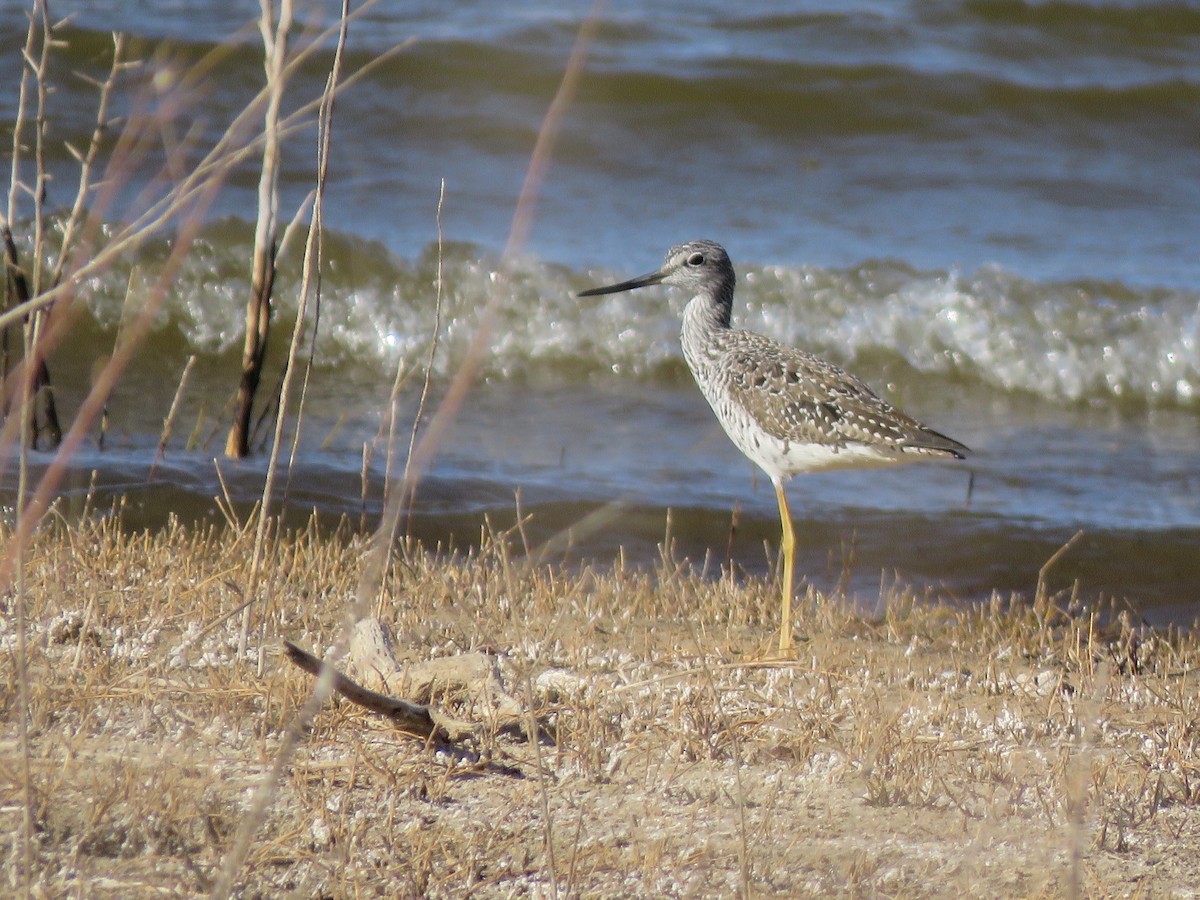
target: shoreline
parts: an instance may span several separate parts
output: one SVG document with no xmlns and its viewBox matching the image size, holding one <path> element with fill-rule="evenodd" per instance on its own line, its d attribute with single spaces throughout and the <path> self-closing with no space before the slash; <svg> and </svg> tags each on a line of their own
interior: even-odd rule
<svg viewBox="0 0 1200 900">
<path fill-rule="evenodd" d="M 501 543 L 453 559 L 400 552 L 372 612 L 395 631 L 398 655 L 412 662 L 480 651 L 489 652 L 506 690 L 543 729 L 538 745 L 499 730 L 469 701 L 434 695 L 433 705 L 480 728 L 476 742 L 460 747 L 415 741 L 344 701 L 327 702 L 288 766 L 236 884 L 244 894 L 439 896 L 581 895 L 588 896 L 987 896 L 1194 895 L 1200 863 L 1188 849 L 1200 835 L 1200 751 L 1193 727 L 1200 716 L 1200 637 L 1069 616 L 1052 602 L 970 610 L 925 604 L 902 592 L 869 616 L 812 591 L 796 603 L 797 653 L 793 661 L 755 662 L 778 613 L 774 584 L 761 580 L 703 580 L 668 562 L 653 572 L 591 566 L 577 573 L 516 562 Z M 146 896 L 159 891 L 207 892 L 312 680 L 281 654 L 284 638 L 320 655 L 335 639 L 363 572 L 362 543 L 308 529 L 270 541 L 264 574 L 264 673 L 257 676 L 257 643 L 238 658 L 238 614 L 249 569 L 249 538 L 226 528 L 125 535 L 112 523 L 44 528 L 27 553 L 31 779 L 36 837 L 34 885 L 53 895 Z M 5 878 L 18 885 L 20 781 L 12 632 L 5 636 L 9 695 L 3 731 Z"/>
</svg>

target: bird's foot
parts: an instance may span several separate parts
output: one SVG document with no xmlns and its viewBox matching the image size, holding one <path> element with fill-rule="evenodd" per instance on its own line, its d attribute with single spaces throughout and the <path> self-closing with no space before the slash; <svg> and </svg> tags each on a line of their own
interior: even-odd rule
<svg viewBox="0 0 1200 900">
<path fill-rule="evenodd" d="M 745 658 L 744 662 L 755 663 L 788 662 L 797 660 L 801 645 L 808 639 L 803 636 L 793 636 L 792 640 L 785 646 L 781 645 L 776 634 L 769 640 L 760 644 L 753 653 Z"/>
</svg>

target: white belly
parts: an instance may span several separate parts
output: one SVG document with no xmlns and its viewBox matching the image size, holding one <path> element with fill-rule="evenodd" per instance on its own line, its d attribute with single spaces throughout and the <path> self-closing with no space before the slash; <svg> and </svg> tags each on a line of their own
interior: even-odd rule
<svg viewBox="0 0 1200 900">
<path fill-rule="evenodd" d="M 721 423 L 739 450 L 767 473 L 774 481 L 783 481 L 796 474 L 834 470 L 884 467 L 910 461 L 914 457 L 885 448 L 862 444 L 850 444 L 840 447 L 821 444 L 784 441 L 745 426 L 743 422 L 728 422 L 721 416 Z"/>
</svg>

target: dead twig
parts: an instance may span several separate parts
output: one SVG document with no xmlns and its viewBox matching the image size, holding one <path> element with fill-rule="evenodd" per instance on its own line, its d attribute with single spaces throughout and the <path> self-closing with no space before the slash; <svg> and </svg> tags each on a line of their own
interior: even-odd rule
<svg viewBox="0 0 1200 900">
<path fill-rule="evenodd" d="M 413 422 L 403 478 L 403 483 L 409 484 L 408 497 L 407 521 L 411 524 L 412 511 L 415 500 L 416 485 L 409 481 L 409 467 L 416 444 L 421 421 L 423 417 L 429 390 L 440 334 L 443 300 L 443 230 L 442 215 L 445 197 L 445 180 L 441 179 L 437 208 L 437 264 L 435 284 L 436 295 L 433 330 L 421 394 Z"/>
<path fill-rule="evenodd" d="M 147 479 L 147 483 L 153 482 L 157 468 L 165 454 L 167 443 L 170 437 L 174 420 L 190 373 L 196 361 L 195 355 L 190 355 L 186 363 L 180 378 L 177 389 L 166 417 L 154 460 L 153 461 Z"/>
</svg>

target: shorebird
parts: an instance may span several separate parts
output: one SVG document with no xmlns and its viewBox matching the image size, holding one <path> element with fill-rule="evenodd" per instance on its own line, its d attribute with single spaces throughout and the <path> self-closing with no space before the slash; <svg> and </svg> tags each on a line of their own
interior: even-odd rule
<svg viewBox="0 0 1200 900">
<path fill-rule="evenodd" d="M 723 427 L 738 449 L 769 476 L 776 492 L 782 528 L 780 551 L 783 558 L 782 612 L 779 645 L 781 656 L 792 649 L 791 613 L 794 575 L 795 534 L 784 485 L 794 475 L 809 472 L 887 466 L 926 457 L 963 459 L 970 452 L 966 446 L 919 423 L 878 396 L 866 384 L 834 364 L 802 350 L 791 348 L 763 335 L 730 326 L 736 276 L 725 249 L 713 241 L 696 240 L 674 246 L 667 252 L 662 269 L 630 280 L 580 292 L 580 297 L 622 292 L 658 284 L 680 287 L 692 294 L 682 316 L 682 349 L 687 363 L 699 387 Z"/>
</svg>

